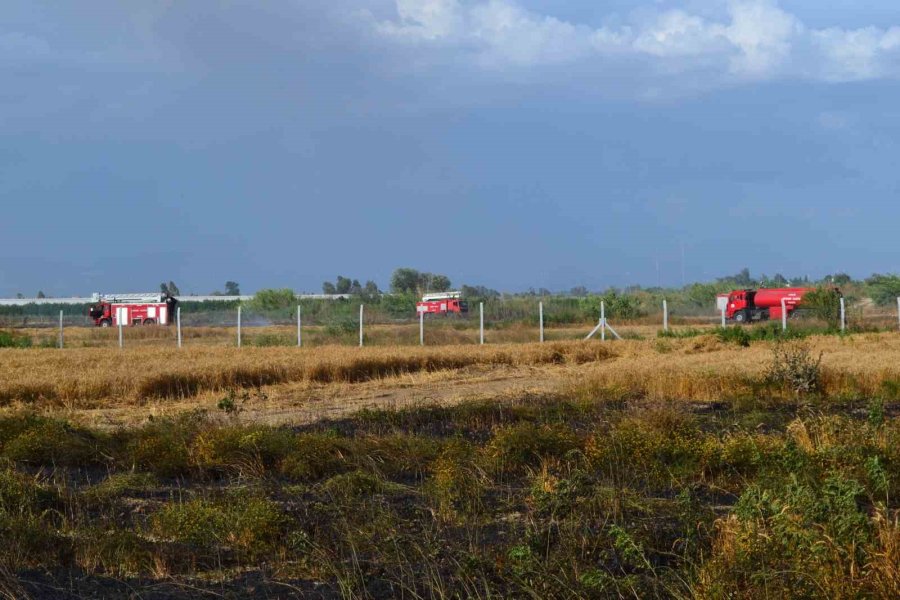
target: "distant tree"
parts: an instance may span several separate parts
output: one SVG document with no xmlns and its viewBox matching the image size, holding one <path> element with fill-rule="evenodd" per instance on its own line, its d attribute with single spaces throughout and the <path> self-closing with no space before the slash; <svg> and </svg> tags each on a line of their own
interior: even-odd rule
<svg viewBox="0 0 900 600">
<path fill-rule="evenodd" d="M 42 299 L 47 297 L 46 296 L 43 291 L 38 291 L 37 296 L 38 299 Z"/>
<path fill-rule="evenodd" d="M 430 283 L 428 291 L 444 292 L 451 289 L 451 280 L 447 276 L 440 274 L 428 274 L 430 277 Z"/>
<path fill-rule="evenodd" d="M 253 298 L 249 303 L 249 307 L 254 310 L 263 311 L 269 311 L 294 307 L 297 302 L 296 296 L 294 291 L 288 288 L 281 289 L 266 289 L 257 291 Z"/>
<path fill-rule="evenodd" d="M 335 285 L 331 281 L 327 281 L 322 283 L 322 287 L 323 293 L 331 295 L 338 294 Z"/>
<path fill-rule="evenodd" d="M 343 276 L 339 275 L 337 279 L 335 287 L 338 294 L 349 294 L 352 286 L 352 280 Z"/>
<path fill-rule="evenodd" d="M 391 290 L 395 293 L 406 293 L 419 295 L 429 292 L 441 292 L 450 290 L 452 286 L 452 282 L 446 275 L 427 272 L 420 272 L 414 269 L 408 268 L 399 268 L 394 271 L 391 280 Z"/>
<path fill-rule="evenodd" d="M 366 295 L 371 296 L 375 296 L 380 295 L 380 291 L 376 283 L 372 280 L 368 280 L 364 287 L 364 291 Z"/>
<path fill-rule="evenodd" d="M 739 272 L 737 274 L 720 279 L 720 281 L 729 281 L 734 282 L 735 286 L 743 288 L 752 287 L 755 283 L 751 276 L 749 268 L 745 267 Z"/>
<path fill-rule="evenodd" d="M 164 282 L 160 284 L 160 292 L 163 294 L 168 294 L 169 292 L 168 284 Z"/>
<path fill-rule="evenodd" d="M 553 295 L 552 294 L 552 292 L 548 289 L 543 287 L 538 289 L 538 295 L 544 297 Z"/>
<path fill-rule="evenodd" d="M 808 293 L 803 297 L 802 308 L 809 310 L 817 317 L 827 322 L 830 327 L 837 328 L 840 323 L 840 293 L 832 288 L 822 287 Z"/>
<path fill-rule="evenodd" d="M 772 282 L 774 286 L 783 287 L 789 284 L 788 280 L 783 275 L 779 273 L 773 277 Z"/>
<path fill-rule="evenodd" d="M 474 286 L 465 285 L 461 286 L 461 294 L 467 298 L 496 298 L 502 296 L 499 291 L 480 285 Z"/>
<path fill-rule="evenodd" d="M 584 286 L 576 286 L 571 289 L 569 293 L 571 296 L 578 297 L 583 297 L 588 295 L 588 289 Z"/>
<path fill-rule="evenodd" d="M 240 289 L 238 283 L 234 281 L 225 281 L 225 295 L 233 296 L 237 296 L 241 295 Z"/>
<path fill-rule="evenodd" d="M 726 281 L 724 284 L 698 283 L 692 284 L 687 287 L 685 291 L 685 299 L 693 306 L 706 308 L 714 306 L 717 293 L 723 291 L 723 287 L 727 288 L 732 286 Z"/>
<path fill-rule="evenodd" d="M 348 293 L 355 295 L 359 295 L 362 293 L 363 289 L 360 283 L 357 279 L 353 279 L 349 288 Z"/>
<path fill-rule="evenodd" d="M 869 295 L 876 304 L 883 306 L 893 304 L 900 295 L 900 276 L 893 274 L 874 274 L 865 281 L 867 290 Z"/>
<path fill-rule="evenodd" d="M 420 273 L 416 270 L 411 268 L 397 268 L 392 275 L 390 286 L 392 291 L 396 293 L 417 293 L 419 290 Z"/>
<path fill-rule="evenodd" d="M 24 297 L 24 295 L 20 292 L 16 294 L 16 298 L 19 299 L 23 299 Z"/>
</svg>

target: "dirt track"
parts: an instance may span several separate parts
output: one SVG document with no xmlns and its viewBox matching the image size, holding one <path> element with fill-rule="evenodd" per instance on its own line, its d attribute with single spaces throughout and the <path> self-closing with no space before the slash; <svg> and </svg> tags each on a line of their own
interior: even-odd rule
<svg viewBox="0 0 900 600">
<path fill-rule="evenodd" d="M 336 419 L 366 408 L 397 409 L 424 404 L 452 405 L 468 400 L 509 397 L 530 393 L 546 393 L 555 390 L 572 375 L 572 367 L 552 366 L 532 367 L 492 366 L 477 366 L 459 370 L 412 374 L 355 384 L 287 384 L 270 386 L 259 392 L 249 392 L 245 399 L 241 394 L 235 400 L 239 410 L 237 419 L 274 425 L 289 424 L 302 424 L 325 418 Z M 97 427 L 114 427 L 139 424 L 151 416 L 158 417 L 200 408 L 214 414 L 221 412 L 217 405 L 223 394 L 218 393 L 178 402 L 155 402 L 139 407 L 129 406 L 98 409 L 64 411 L 68 419 Z"/>
</svg>

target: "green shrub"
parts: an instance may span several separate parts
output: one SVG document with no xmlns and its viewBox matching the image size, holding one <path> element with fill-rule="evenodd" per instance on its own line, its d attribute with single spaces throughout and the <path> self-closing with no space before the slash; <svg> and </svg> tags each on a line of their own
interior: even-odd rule
<svg viewBox="0 0 900 600">
<path fill-rule="evenodd" d="M 261 312 L 276 311 L 295 307 L 297 304 L 297 299 L 294 291 L 286 287 L 281 289 L 265 289 L 257 291 L 252 299 L 247 304 L 250 310 Z"/>
<path fill-rule="evenodd" d="M 170 477 L 188 474 L 192 466 L 191 447 L 200 429 L 209 426 L 204 413 L 190 413 L 176 418 L 155 419 L 137 430 L 122 432 L 121 435 L 125 441 L 121 460 L 123 464 L 148 470 L 160 477 Z"/>
<path fill-rule="evenodd" d="M 14 332 L 4 331 L 0 331 L 0 348 L 27 348 L 31 347 L 33 343 L 31 337 Z"/>
<path fill-rule="evenodd" d="M 804 295 L 802 302 L 802 308 L 810 312 L 813 316 L 826 322 L 830 328 L 837 329 L 840 325 L 840 302 L 841 296 L 839 292 L 832 288 L 821 287 Z"/>
<path fill-rule="evenodd" d="M 296 339 L 289 336 L 274 334 L 268 334 L 264 333 L 254 336 L 250 341 L 251 345 L 259 347 L 275 347 L 292 346 L 296 345 Z"/>
<path fill-rule="evenodd" d="M 354 455 L 354 446 L 349 440 L 323 434 L 308 433 L 297 436 L 292 450 L 284 459 L 280 467 L 282 474 L 295 481 L 314 482 L 333 475 L 344 472 L 352 468 L 351 460 Z"/>
<path fill-rule="evenodd" d="M 225 470 L 248 475 L 263 476 L 267 471 L 277 469 L 283 460 L 296 450 L 295 435 L 288 430 L 257 425 L 251 426 L 234 426 L 211 428 L 198 434 L 191 448 L 193 460 L 201 470 Z"/>
<path fill-rule="evenodd" d="M 62 421 L 36 417 L 18 423 L 24 426 L 13 435 L 3 441 L 2 455 L 10 460 L 38 465 L 61 465 L 80 466 L 99 463 L 105 461 L 97 449 L 99 439 L 90 432 L 72 426 Z"/>
<path fill-rule="evenodd" d="M 566 453 L 579 447 L 579 440 L 568 428 L 561 426 L 542 426 L 531 423 L 523 423 L 498 429 L 485 449 L 486 455 L 502 470 L 522 471 L 528 467 L 537 466 L 544 458 L 562 458 Z"/>
<path fill-rule="evenodd" d="M 200 551 L 214 552 L 223 546 L 231 548 L 243 555 L 253 558 L 272 553 L 278 545 L 287 519 L 278 505 L 267 499 L 244 494 L 233 494 L 216 500 L 201 498 L 167 504 L 154 515 L 151 522 L 151 528 L 154 534 L 162 538 L 191 545 Z"/>
<path fill-rule="evenodd" d="M 129 471 L 118 473 L 113 473 L 101 482 L 86 489 L 84 493 L 90 500 L 109 501 L 114 501 L 123 496 L 152 489 L 159 484 L 153 474 Z"/>
<path fill-rule="evenodd" d="M 791 345 L 776 345 L 772 351 L 773 356 L 765 376 L 766 381 L 798 395 L 817 393 L 821 391 L 821 366 L 822 354 L 815 360 L 811 355 L 809 348 L 801 343 Z"/>
</svg>

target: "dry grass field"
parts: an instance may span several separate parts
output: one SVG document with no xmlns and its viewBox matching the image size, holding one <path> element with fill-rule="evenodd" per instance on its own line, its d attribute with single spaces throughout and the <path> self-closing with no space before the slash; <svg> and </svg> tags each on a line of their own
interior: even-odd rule
<svg viewBox="0 0 900 600">
<path fill-rule="evenodd" d="M 134 330 L 127 349 L 114 348 L 115 332 L 71 329 L 65 350 L 38 347 L 0 350 L 0 597 L 255 598 L 894 598 L 900 596 L 900 334 L 815 335 L 782 343 L 695 330 L 682 337 L 657 337 L 655 327 L 633 325 L 629 340 L 603 343 L 556 339 L 547 343 L 498 343 L 501 331 L 492 331 L 488 346 L 461 345 L 473 331 L 449 328 L 423 348 L 415 346 L 417 328 L 360 348 L 335 344 L 289 347 L 290 328 L 253 331 L 238 350 L 220 330 L 198 331 L 179 351 L 165 329 Z M 523 327 L 504 332 L 509 342 L 526 340 L 534 331 Z M 558 339 L 585 333 L 575 328 L 555 331 Z"/>
</svg>

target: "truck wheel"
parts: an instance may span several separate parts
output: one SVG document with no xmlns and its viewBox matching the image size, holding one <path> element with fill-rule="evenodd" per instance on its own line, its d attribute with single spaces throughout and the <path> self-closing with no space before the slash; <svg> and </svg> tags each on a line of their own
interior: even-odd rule
<svg viewBox="0 0 900 600">
<path fill-rule="evenodd" d="M 145 319 L 142 324 L 145 325 L 153 325 L 156 323 L 154 319 Z"/>
<path fill-rule="evenodd" d="M 746 312 L 744 311 L 740 311 L 734 314 L 734 321 L 738 323 L 743 323 L 747 320 L 746 317 Z"/>
<path fill-rule="evenodd" d="M 100 321 L 100 326 L 106 328 L 111 326 L 111 321 L 107 319 L 105 319 Z"/>
</svg>

